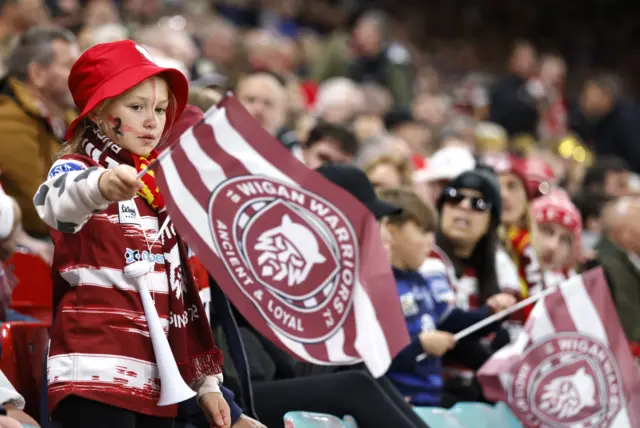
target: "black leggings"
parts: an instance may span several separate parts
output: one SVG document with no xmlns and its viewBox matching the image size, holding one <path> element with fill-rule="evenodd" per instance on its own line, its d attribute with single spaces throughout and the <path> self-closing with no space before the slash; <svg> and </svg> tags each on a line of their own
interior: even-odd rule
<svg viewBox="0 0 640 428">
<path fill-rule="evenodd" d="M 375 379 L 365 372 L 357 370 L 350 370 L 342 372 L 277 381 L 255 382 L 253 388 L 256 412 L 261 422 L 270 428 L 284 427 L 283 418 L 288 411 L 305 411 L 329 414 L 340 417 L 348 414 L 354 417 L 360 428 L 377 428 L 381 427 L 406 428 L 427 427 L 404 400 L 402 396 L 386 378 Z"/>
<path fill-rule="evenodd" d="M 53 412 L 52 421 L 62 428 L 172 428 L 174 419 L 154 417 L 137 413 L 95 401 L 72 395 L 62 400 Z"/>
</svg>

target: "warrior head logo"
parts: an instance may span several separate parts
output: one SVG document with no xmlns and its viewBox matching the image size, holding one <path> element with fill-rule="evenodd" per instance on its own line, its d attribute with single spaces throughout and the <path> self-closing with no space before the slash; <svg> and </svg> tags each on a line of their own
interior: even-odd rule
<svg viewBox="0 0 640 428">
<path fill-rule="evenodd" d="M 261 253 L 257 261 L 261 269 L 261 274 L 265 277 L 270 277 L 275 281 L 285 280 L 288 287 L 296 286 L 306 280 L 313 265 L 324 263 L 327 259 L 319 252 L 319 245 L 314 234 L 308 228 L 301 224 L 294 223 L 288 215 L 284 215 L 280 225 L 264 232 L 260 235 L 254 248 Z"/>
<path fill-rule="evenodd" d="M 508 399 L 517 416 L 529 426 L 536 427 L 559 426 L 590 428 L 606 428 L 625 404 L 622 389 L 622 381 L 615 357 L 604 344 L 591 337 L 575 332 L 558 332 L 538 342 L 527 350 L 520 363 L 515 367 L 514 380 L 508 392 Z"/>
<path fill-rule="evenodd" d="M 358 280 L 358 259 L 359 245 L 356 233 L 346 215 L 324 198 L 291 184 L 259 176 L 242 176 L 229 179 L 215 190 L 211 198 L 209 209 L 212 236 L 217 252 L 240 292 L 250 299 L 262 317 L 274 331 L 300 343 L 320 343 L 331 337 L 342 328 L 353 307 L 353 292 Z"/>
<path fill-rule="evenodd" d="M 572 375 L 559 377 L 554 379 L 544 386 L 544 391 L 541 397 L 539 408 L 549 415 L 553 415 L 560 419 L 572 418 L 586 407 L 591 407 L 597 405 L 596 396 L 596 387 L 593 377 L 586 372 L 584 367 L 580 367 L 577 372 Z"/>
</svg>

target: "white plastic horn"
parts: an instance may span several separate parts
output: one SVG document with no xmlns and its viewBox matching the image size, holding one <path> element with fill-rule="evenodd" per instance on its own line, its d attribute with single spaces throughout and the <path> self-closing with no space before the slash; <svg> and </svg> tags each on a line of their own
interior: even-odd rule
<svg viewBox="0 0 640 428">
<path fill-rule="evenodd" d="M 145 261 L 137 261 L 125 267 L 124 272 L 125 276 L 131 278 L 140 278 L 138 287 L 147 323 L 159 373 L 161 384 L 160 397 L 157 406 L 163 406 L 180 403 L 196 395 L 194 391 L 185 383 L 180 373 L 153 301 L 146 283 L 145 275 L 153 270 L 153 263 Z"/>
</svg>

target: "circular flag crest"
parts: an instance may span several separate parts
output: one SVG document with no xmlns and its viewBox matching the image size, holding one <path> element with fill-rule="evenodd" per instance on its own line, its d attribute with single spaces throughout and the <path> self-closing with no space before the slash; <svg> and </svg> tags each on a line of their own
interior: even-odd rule
<svg viewBox="0 0 640 428">
<path fill-rule="evenodd" d="M 593 338 L 576 332 L 561 332 L 537 343 L 527 351 L 516 368 L 515 374 L 508 392 L 508 399 L 514 412 L 527 426 L 538 427 L 551 427 L 560 426 L 588 428 L 607 428 L 624 405 L 623 384 L 615 357 L 606 346 Z"/>
<path fill-rule="evenodd" d="M 354 285 L 358 270 L 358 245 L 357 236 L 346 216 L 329 201 L 304 189 L 265 177 L 255 176 L 240 176 L 227 180 L 217 187 L 210 200 L 209 210 L 214 246 L 234 282 L 252 302 L 266 321 L 277 331 L 294 340 L 304 343 L 316 343 L 325 341 L 340 329 L 351 308 Z"/>
</svg>

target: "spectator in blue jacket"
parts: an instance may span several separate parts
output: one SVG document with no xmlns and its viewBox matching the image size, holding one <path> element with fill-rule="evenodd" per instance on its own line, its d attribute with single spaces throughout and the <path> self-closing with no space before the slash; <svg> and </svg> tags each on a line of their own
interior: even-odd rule
<svg viewBox="0 0 640 428">
<path fill-rule="evenodd" d="M 456 397 L 443 393 L 444 385 L 442 377 L 441 357 L 456 345 L 453 334 L 487 317 L 490 313 L 486 306 L 477 310 L 465 311 L 453 306 L 453 294 L 445 273 L 424 277 L 418 270 L 430 252 L 434 244 L 434 234 L 437 223 L 434 209 L 426 204 L 412 191 L 400 189 L 386 189 L 379 194 L 381 199 L 402 209 L 402 213 L 388 217 L 386 226 L 390 236 L 391 261 L 401 304 L 412 341 L 394 360 L 387 376 L 407 399 L 414 405 L 450 407 L 457 401 Z M 475 340 L 491 331 L 496 329 L 499 325 L 491 325 L 475 334 L 471 339 Z"/>
</svg>

